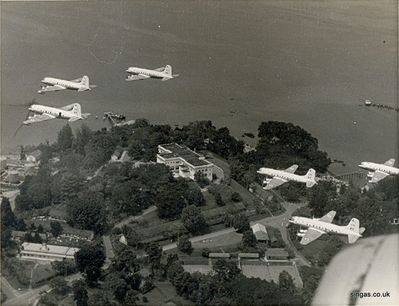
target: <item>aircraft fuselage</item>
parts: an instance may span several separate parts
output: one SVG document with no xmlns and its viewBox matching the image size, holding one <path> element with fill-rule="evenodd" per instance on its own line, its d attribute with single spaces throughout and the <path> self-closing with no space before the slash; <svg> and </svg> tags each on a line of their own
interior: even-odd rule
<svg viewBox="0 0 399 306">
<path fill-rule="evenodd" d="M 163 79 L 166 78 L 170 79 L 174 77 L 170 75 L 163 72 L 154 70 L 141 68 L 135 67 L 130 67 L 125 71 L 134 75 L 142 75 L 147 76 L 153 78 Z"/>
<path fill-rule="evenodd" d="M 277 177 L 286 181 L 294 181 L 304 183 L 306 183 L 310 180 L 304 176 L 303 176 L 291 173 L 285 172 L 287 171 L 273 169 L 269 168 L 260 168 L 257 172 L 260 174 L 265 175 L 271 177 Z"/>
<path fill-rule="evenodd" d="M 372 171 L 379 171 L 387 173 L 391 175 L 399 175 L 399 168 L 382 164 L 375 163 L 371 162 L 363 162 L 358 166 L 361 168 Z"/>
<path fill-rule="evenodd" d="M 319 231 L 323 233 L 328 233 L 342 235 L 353 235 L 355 236 L 362 237 L 362 235 L 351 230 L 346 226 L 340 226 L 330 223 L 321 221 L 317 219 L 313 219 L 304 217 L 292 217 L 289 221 L 290 223 L 299 225 L 299 226 L 307 228 L 311 228 L 317 231 Z"/>
<path fill-rule="evenodd" d="M 55 117 L 56 118 L 65 119 L 69 119 L 77 117 L 72 111 L 68 111 L 57 108 L 41 105 L 34 104 L 29 107 L 29 111 L 39 114 L 47 114 Z"/>
</svg>

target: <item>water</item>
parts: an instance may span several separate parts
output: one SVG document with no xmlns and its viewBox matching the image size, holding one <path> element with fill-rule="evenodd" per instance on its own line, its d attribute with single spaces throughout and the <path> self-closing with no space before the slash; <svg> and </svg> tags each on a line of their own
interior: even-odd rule
<svg viewBox="0 0 399 306">
<path fill-rule="evenodd" d="M 359 161 L 368 160 L 381 162 L 397 155 L 398 113 L 358 106 L 364 97 L 376 103 L 397 106 L 397 1 L 391 1 L 239 1 L 181 1 L 27 2 L 1 2 L 2 36 L 1 76 L 2 124 L 2 147 L 12 147 L 18 144 L 38 143 L 47 140 L 53 141 L 64 122 L 55 120 L 21 128 L 15 137 L 15 131 L 26 114 L 24 108 L 12 106 L 28 102 L 33 98 L 43 105 L 63 106 L 75 102 L 81 103 L 83 111 L 94 114 L 87 122 L 94 130 L 108 124 L 101 120 L 104 111 L 123 112 L 129 119 L 144 117 L 155 123 L 183 124 L 194 120 L 211 119 L 218 127 L 227 126 L 238 137 L 245 132 L 256 132 L 260 122 L 268 120 L 288 121 L 302 126 L 318 138 L 322 149 L 327 151 L 332 158 L 345 161 L 346 167 L 332 166 L 333 171 L 343 172 L 355 170 Z M 44 76 L 74 79 L 84 74 L 90 75 L 90 82 L 99 86 L 90 92 L 65 91 L 40 95 L 36 93 Z M 125 82 L 125 69 L 130 66 L 157 68 L 170 63 L 180 78 L 165 82 L 154 80 Z"/>
</svg>

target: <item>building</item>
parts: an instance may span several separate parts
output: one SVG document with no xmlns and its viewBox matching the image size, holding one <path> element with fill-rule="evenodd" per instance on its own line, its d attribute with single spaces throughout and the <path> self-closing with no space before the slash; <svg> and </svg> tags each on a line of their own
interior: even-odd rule
<svg viewBox="0 0 399 306">
<path fill-rule="evenodd" d="M 269 243 L 270 241 L 270 240 L 266 227 L 263 225 L 258 223 L 253 225 L 252 224 L 251 228 L 258 242 L 262 242 Z"/>
<path fill-rule="evenodd" d="M 32 152 L 27 154 L 26 159 L 26 161 L 31 163 L 35 163 L 39 162 L 40 156 L 41 156 L 41 152 L 40 150 L 36 150 Z"/>
<path fill-rule="evenodd" d="M 113 162 L 127 162 L 131 160 L 128 154 L 128 151 L 124 150 L 118 150 L 117 148 L 113 154 L 110 161 Z"/>
<path fill-rule="evenodd" d="M 289 255 L 287 251 L 285 249 L 281 248 L 270 248 L 266 250 L 265 255 L 265 259 L 266 261 L 275 260 L 288 260 Z"/>
<path fill-rule="evenodd" d="M 206 160 L 204 156 L 193 151 L 187 147 L 174 143 L 158 145 L 157 163 L 162 163 L 169 167 L 175 177 L 179 177 L 189 178 L 193 180 L 195 179 L 195 175 L 198 173 L 212 181 L 213 177 L 213 170 L 215 166 L 214 164 Z"/>
<path fill-rule="evenodd" d="M 79 251 L 79 248 L 73 248 L 65 246 L 50 245 L 34 243 L 30 243 L 24 242 L 21 247 L 20 256 L 21 259 L 35 260 L 56 261 L 61 261 L 64 259 L 74 259 L 75 253 Z"/>
</svg>

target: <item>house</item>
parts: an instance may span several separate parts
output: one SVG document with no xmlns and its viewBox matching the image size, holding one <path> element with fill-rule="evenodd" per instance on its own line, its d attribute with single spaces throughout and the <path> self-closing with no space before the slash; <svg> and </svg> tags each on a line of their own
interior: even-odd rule
<svg viewBox="0 0 399 306">
<path fill-rule="evenodd" d="M 41 156 L 41 152 L 40 150 L 36 150 L 32 152 L 27 154 L 26 159 L 26 161 L 31 163 L 35 163 L 39 162 L 40 156 Z"/>
<path fill-rule="evenodd" d="M 118 149 L 112 154 L 110 162 L 126 162 L 130 161 L 130 156 L 129 158 L 128 151 L 126 150 L 122 150 Z"/>
<path fill-rule="evenodd" d="M 64 259 L 74 259 L 75 253 L 79 251 L 79 248 L 73 248 L 65 246 L 52 245 L 33 243 L 24 242 L 21 247 L 20 254 L 21 259 L 35 260 L 54 261 L 61 261 Z"/>
<path fill-rule="evenodd" d="M 281 248 L 270 248 L 266 250 L 265 255 L 265 259 L 266 261 L 273 260 L 288 260 L 289 255 L 287 251 L 285 249 Z"/>
<path fill-rule="evenodd" d="M 263 225 L 258 223 L 253 225 L 252 224 L 251 228 L 258 242 L 262 242 L 269 243 L 270 241 L 270 240 L 266 227 Z"/>
<path fill-rule="evenodd" d="M 213 176 L 214 164 L 206 160 L 204 156 L 193 151 L 187 147 L 180 145 L 176 143 L 172 143 L 168 144 L 163 144 L 158 146 L 157 163 L 162 163 L 169 167 L 175 177 L 181 177 L 188 178 L 194 180 L 196 175 L 199 174 L 207 178 L 212 182 Z"/>
</svg>

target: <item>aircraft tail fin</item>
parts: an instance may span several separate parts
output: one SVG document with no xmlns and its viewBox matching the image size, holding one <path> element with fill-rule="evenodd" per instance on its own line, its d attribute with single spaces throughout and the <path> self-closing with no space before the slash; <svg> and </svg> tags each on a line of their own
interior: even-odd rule
<svg viewBox="0 0 399 306">
<path fill-rule="evenodd" d="M 314 186 L 314 185 L 318 183 L 315 180 L 316 172 L 313 168 L 309 169 L 305 176 L 308 181 L 306 183 L 306 187 L 310 188 Z"/>
<path fill-rule="evenodd" d="M 71 111 L 75 116 L 80 117 L 81 117 L 81 105 L 77 103 L 75 103 Z"/>
<path fill-rule="evenodd" d="M 166 65 L 164 71 L 164 73 L 172 77 L 172 69 L 171 65 Z"/>
<path fill-rule="evenodd" d="M 83 76 L 81 80 L 81 84 L 87 88 L 90 88 L 89 79 L 89 77 L 85 75 L 86 76 Z"/>
<path fill-rule="evenodd" d="M 348 233 L 348 242 L 351 244 L 357 241 L 361 236 L 361 235 L 365 230 L 365 228 L 363 227 L 359 228 L 359 226 L 360 224 L 358 219 L 354 218 L 353 217 L 347 226 L 347 228 L 351 231 L 355 233 L 353 235 Z"/>
</svg>

